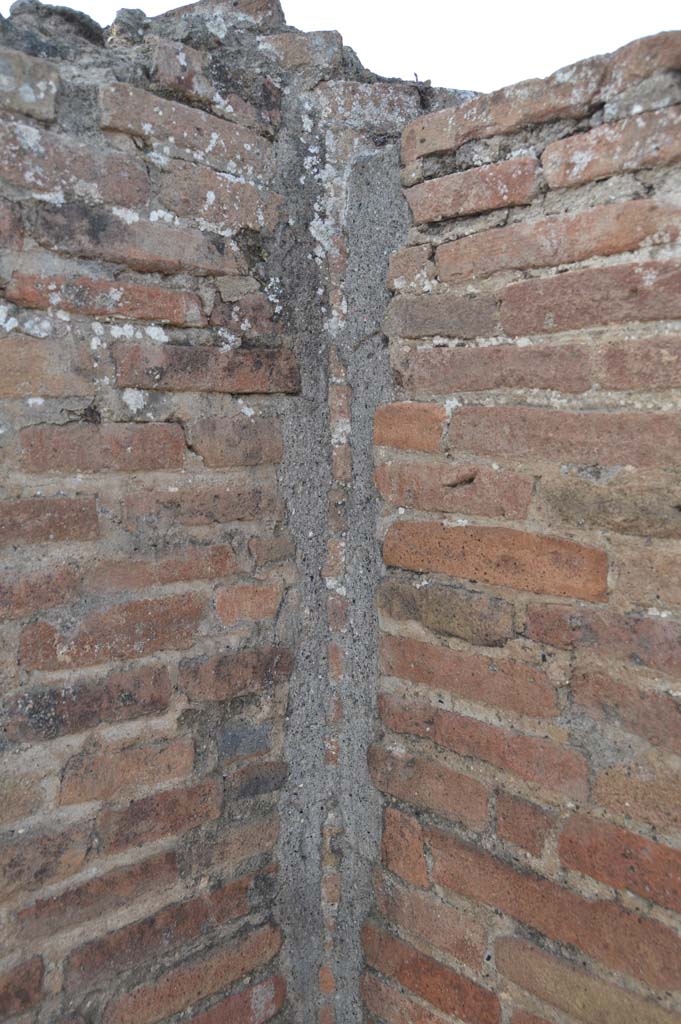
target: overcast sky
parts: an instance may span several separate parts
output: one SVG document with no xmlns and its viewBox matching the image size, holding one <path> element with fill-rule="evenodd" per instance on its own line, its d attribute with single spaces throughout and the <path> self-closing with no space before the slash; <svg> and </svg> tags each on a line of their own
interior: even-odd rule
<svg viewBox="0 0 681 1024">
<path fill-rule="evenodd" d="M 561 4 L 539 0 L 468 0 L 467 4 L 448 0 L 313 0 L 282 0 L 288 23 L 303 30 L 337 29 L 367 67 L 377 73 L 413 80 L 415 73 L 421 81 L 431 80 L 433 85 L 488 91 L 529 77 L 542 77 L 578 59 L 610 51 L 638 37 L 681 27 L 681 5 L 678 0 L 564 0 Z M 104 26 L 110 24 L 122 0 L 84 0 L 67 4 L 87 12 Z M 141 0 L 140 4 L 149 16 L 182 4 L 165 0 Z M 0 11 L 6 15 L 11 0 L 0 0 Z"/>
</svg>

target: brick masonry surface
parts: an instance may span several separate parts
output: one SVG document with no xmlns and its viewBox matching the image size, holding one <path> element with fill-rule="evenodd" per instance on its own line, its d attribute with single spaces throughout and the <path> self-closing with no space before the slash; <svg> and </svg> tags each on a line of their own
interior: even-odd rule
<svg viewBox="0 0 681 1024">
<path fill-rule="evenodd" d="M 30 1024 L 664 1024 L 681 1023 L 681 261 L 681 33 L 667 33 L 487 96 L 381 79 L 365 70 L 337 33 L 290 30 L 276 0 L 206 0 L 153 19 L 125 10 L 106 31 L 79 13 L 22 0 L 0 24 L 0 715 L 0 1021 Z"/>
</svg>

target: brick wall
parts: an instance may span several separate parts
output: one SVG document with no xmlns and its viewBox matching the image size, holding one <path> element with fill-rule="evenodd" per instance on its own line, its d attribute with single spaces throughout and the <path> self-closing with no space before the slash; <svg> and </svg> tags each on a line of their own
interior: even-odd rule
<svg viewBox="0 0 681 1024">
<path fill-rule="evenodd" d="M 681 673 L 680 507 L 681 265 L 679 261 L 681 125 L 681 35 L 672 33 L 633 43 L 614 54 L 420 118 L 403 135 L 403 184 L 414 219 L 409 241 L 391 260 L 393 299 L 386 319 L 397 400 L 379 409 L 375 421 L 376 484 L 384 500 L 380 525 L 386 574 L 377 592 L 381 623 L 378 739 L 369 756 L 373 780 L 385 797 L 381 864 L 375 870 L 375 910 L 364 931 L 364 996 L 369 1020 L 384 1024 L 464 1022 L 468 1024 L 669 1023 L 681 1019 L 681 771 L 679 680 Z"/>
</svg>

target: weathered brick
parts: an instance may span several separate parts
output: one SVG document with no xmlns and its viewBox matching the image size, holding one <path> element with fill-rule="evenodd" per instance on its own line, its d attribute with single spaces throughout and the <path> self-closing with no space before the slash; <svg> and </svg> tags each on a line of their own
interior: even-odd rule
<svg viewBox="0 0 681 1024">
<path fill-rule="evenodd" d="M 678 106 L 668 109 L 638 114 L 634 117 L 597 127 L 586 133 L 581 133 L 552 143 L 543 151 L 542 164 L 547 183 L 553 188 L 568 187 L 645 167 L 667 165 L 681 159 L 681 111 Z"/>
<path fill-rule="evenodd" d="M 0 825 L 19 821 L 43 809 L 47 801 L 41 773 L 22 770 L 21 754 L 17 757 L 3 759 L 0 774 Z"/>
<path fill-rule="evenodd" d="M 557 714 L 556 694 L 543 672 L 523 662 L 507 658 L 491 658 L 463 651 L 457 651 L 410 639 L 383 635 L 380 647 L 381 670 L 387 675 L 402 678 L 438 691 L 451 694 L 473 703 L 486 705 L 530 717 L 551 717 Z"/>
<path fill-rule="evenodd" d="M 150 1024 L 181 1011 L 206 996 L 222 990 L 241 977 L 256 970 L 271 960 L 279 950 L 281 939 L 279 931 L 270 925 L 265 925 L 211 953 L 179 965 L 168 971 L 156 981 L 149 982 L 111 1001 L 104 1015 L 103 1024 Z"/>
<path fill-rule="evenodd" d="M 447 889 L 506 913 L 550 938 L 573 945 L 607 966 L 642 980 L 654 987 L 676 989 L 681 984 L 677 968 L 681 941 L 669 928 L 631 912 L 610 901 L 584 898 L 549 880 L 530 872 L 522 872 L 485 851 L 471 847 L 448 835 L 434 830 L 428 833 L 433 859 L 433 876 L 435 881 Z"/>
<path fill-rule="evenodd" d="M 267 980 L 221 1000 L 210 1009 L 191 1018 L 191 1024 L 223 1024 L 230 1021 L 241 1024 L 262 1024 L 274 1017 L 283 1006 L 286 995 L 286 984 L 284 978 L 278 974 Z"/>
<path fill-rule="evenodd" d="M 280 195 L 258 187 L 250 182 L 236 181 L 207 167 L 200 167 L 173 160 L 161 176 L 159 198 L 163 207 L 182 217 L 200 218 L 202 223 L 213 224 L 223 230 L 239 231 L 245 228 L 255 231 L 273 230 L 282 214 L 283 199 Z"/>
<path fill-rule="evenodd" d="M 63 880 L 78 872 L 84 866 L 91 845 L 92 835 L 90 822 L 68 825 L 61 829 L 57 826 L 49 830 L 22 830 L 2 836 L 0 840 L 0 894 L 5 898 L 21 893 L 26 893 Z"/>
<path fill-rule="evenodd" d="M 140 220 L 130 223 L 106 211 L 76 203 L 66 203 L 60 206 L 44 207 L 38 210 L 34 232 L 36 240 L 47 248 L 81 257 L 122 264 L 137 271 L 170 274 L 185 272 L 201 275 L 239 275 L 242 262 L 237 252 L 224 237 L 196 229 Z"/>
<path fill-rule="evenodd" d="M 228 626 L 241 621 L 258 621 L 275 617 L 282 598 L 282 587 L 278 584 L 269 585 L 263 584 L 244 584 L 222 589 L 217 592 L 215 598 L 216 613 L 222 624 Z"/>
<path fill-rule="evenodd" d="M 421 1003 L 407 997 L 400 989 L 391 987 L 382 979 L 372 974 L 364 973 L 361 982 L 361 991 L 364 1003 L 369 1012 L 389 1024 L 445 1024 L 445 1019 L 438 1013 L 431 1012 Z"/>
<path fill-rule="evenodd" d="M 479 167 L 423 182 L 407 190 L 406 195 L 416 224 L 430 223 L 491 210 L 530 203 L 538 192 L 538 161 L 532 157 L 518 157 L 498 163 Z"/>
<path fill-rule="evenodd" d="M 622 264 L 571 271 L 546 278 L 534 278 L 509 285 L 502 294 L 501 323 L 504 331 L 511 336 L 551 333 L 566 330 L 576 330 L 596 325 L 634 321 L 645 321 L 678 318 L 681 314 L 681 265 L 670 260 L 637 264 Z"/>
<path fill-rule="evenodd" d="M 401 460 L 380 463 L 375 472 L 376 485 L 385 500 L 396 506 L 415 508 L 427 511 L 457 512 L 494 518 L 509 518 L 519 520 L 526 518 L 532 496 L 533 484 L 531 478 L 470 463 L 459 463 L 448 461 Z M 389 440 L 396 435 L 402 439 L 398 413 L 394 427 L 384 422 L 381 428 Z M 414 439 L 405 428 L 403 440 L 405 445 L 414 446 Z M 442 427 L 440 423 L 437 437 L 439 442 Z M 398 447 L 393 440 L 392 447 Z"/>
<path fill-rule="evenodd" d="M 261 417 L 233 416 L 201 419 L 190 425 L 189 434 L 191 448 L 201 456 L 207 466 L 216 467 L 248 466 L 262 464 L 278 464 L 283 456 L 283 443 L 279 421 L 273 417 Z"/>
<path fill-rule="evenodd" d="M 486 408 L 471 406 L 453 412 L 449 434 L 450 449 L 497 457 L 508 455 L 524 460 L 535 459 L 586 466 L 595 465 L 675 468 L 681 465 L 681 424 L 676 414 L 663 412 L 571 411 L 525 407 L 506 407 Z"/>
<path fill-rule="evenodd" d="M 384 541 L 383 554 L 387 565 L 419 572 L 438 572 L 464 579 L 539 593 L 576 597 L 591 601 L 603 601 L 607 593 L 607 557 L 604 551 L 557 538 L 499 527 L 449 526 L 438 523 L 397 522 L 390 526 Z"/>
<path fill-rule="evenodd" d="M 3 366 L 3 374 L 0 383 L 0 398 L 23 398 L 32 396 L 53 397 L 94 396 L 95 386 L 92 363 L 82 349 L 75 350 L 61 341 L 34 338 L 14 333 L 0 339 L 0 356 Z"/>
<path fill-rule="evenodd" d="M 256 477 L 249 473 L 247 477 L 235 477 L 221 481 L 215 481 L 212 486 L 196 486 L 192 489 L 179 489 L 175 492 L 161 491 L 142 491 L 126 496 L 124 500 L 124 515 L 129 526 L 135 531 L 147 525 L 158 531 L 164 525 L 168 527 L 178 524 L 191 527 L 245 520 L 269 518 L 279 513 L 280 507 L 275 474 L 264 474 Z"/>
<path fill-rule="evenodd" d="M 295 557 L 295 544 L 293 539 L 288 533 L 283 533 L 276 536 L 268 537 L 254 537 L 249 541 L 248 548 L 249 552 L 253 557 L 258 568 L 264 566 L 291 560 Z"/>
<path fill-rule="evenodd" d="M 624 660 L 674 675 L 681 675 L 681 624 L 674 621 L 637 615 L 623 615 L 613 611 L 579 608 L 567 605 L 544 604 L 528 606 L 526 634 L 531 639 L 565 649 L 582 648 L 585 655 L 590 652 L 617 660 Z"/>
<path fill-rule="evenodd" d="M 43 989 L 44 965 L 41 957 L 36 956 L 0 973 L 0 1018 L 4 1020 L 35 1007 L 41 1000 Z M 2 72 L 2 59 L 0 55 L 0 75 Z"/>
<path fill-rule="evenodd" d="M 595 355 L 595 380 L 609 390 L 667 390 L 674 387 L 681 387 L 681 339 L 672 337 L 649 338 L 636 343 L 611 343 Z"/>
<path fill-rule="evenodd" d="M 86 541 L 98 539 L 99 529 L 96 501 L 94 497 L 73 498 L 63 497 L 34 497 L 7 499 L 0 502 L 0 546 L 48 543 L 63 541 Z"/>
<path fill-rule="evenodd" d="M 48 198 L 57 196 L 62 202 L 65 195 L 90 201 L 102 201 L 129 211 L 145 205 L 150 193 L 149 179 L 143 163 L 138 157 L 98 147 L 92 142 L 82 142 L 74 138 L 45 131 L 35 126 L 6 118 L 0 125 L 0 177 L 35 196 Z"/>
<path fill-rule="evenodd" d="M 614 592 L 621 601 L 636 609 L 660 608 L 667 609 L 675 607 L 681 608 L 681 553 L 670 546 L 655 546 L 647 542 L 637 542 L 630 538 L 614 547 L 612 560 L 615 573 Z"/>
<path fill-rule="evenodd" d="M 203 546 L 194 545 L 167 556 L 150 559 L 126 559 L 97 562 L 85 575 L 85 586 L 89 591 L 102 592 L 132 590 L 178 582 L 207 579 L 218 579 L 233 574 L 237 569 L 237 562 L 233 549 L 228 545 Z"/>
<path fill-rule="evenodd" d="M 654 1002 L 646 1002 L 621 988 L 606 984 L 568 962 L 559 960 L 520 939 L 505 937 L 497 940 L 495 947 L 495 959 L 498 970 L 517 985 L 584 1024 L 619 1024 L 623 1021 L 635 1021 L 639 1024 L 674 1024 L 676 1015 L 665 1010 Z M 527 1015 L 528 1023 L 539 1019 Z M 519 1017 L 518 1024 L 524 1024 Z"/>
<path fill-rule="evenodd" d="M 383 332 L 392 337 L 414 338 L 418 339 L 436 336 L 467 339 L 499 335 L 498 301 L 494 296 L 478 294 L 456 295 L 431 293 L 422 295 L 398 295 L 391 300 L 383 324 Z"/>
<path fill-rule="evenodd" d="M 425 403 L 399 402 L 380 406 L 376 410 L 374 421 L 374 444 L 402 449 L 435 452 L 439 450 L 446 418 L 444 407 Z"/>
<path fill-rule="evenodd" d="M 73 599 L 80 589 L 80 573 L 73 567 L 63 566 L 52 569 L 20 576 L 13 579 L 9 573 L 5 576 L 6 582 L 0 582 L 0 619 L 20 619 L 40 611 L 63 604 Z"/>
<path fill-rule="evenodd" d="M 180 424 L 164 423 L 105 423 L 98 425 L 80 422 L 57 426 L 45 425 L 26 427 L 20 434 L 22 467 L 28 472 L 46 473 L 115 472 L 135 472 L 182 468 L 185 450 L 184 435 Z"/>
<path fill-rule="evenodd" d="M 172 155 L 236 175 L 256 176 L 265 172 L 269 165 L 271 145 L 261 136 L 249 129 L 231 123 L 200 110 L 160 98 L 143 90 L 119 83 L 101 86 L 99 94 L 101 127 L 125 133 L 151 144 L 160 144 L 162 155 Z"/>
<path fill-rule="evenodd" d="M 676 771 L 651 759 L 640 764 L 614 766 L 603 771 L 595 780 L 593 788 L 593 798 L 595 803 L 609 811 L 627 818 L 651 824 L 665 831 L 677 831 L 681 825 L 681 809 L 678 798 L 681 775 Z"/>
<path fill-rule="evenodd" d="M 377 593 L 377 605 L 379 610 L 396 621 L 417 621 L 432 632 L 446 636 L 455 636 L 474 644 L 485 646 L 503 646 L 514 634 L 514 609 L 510 602 L 462 587 L 446 586 L 431 582 L 423 587 L 389 577 L 381 581 Z"/>
<path fill-rule="evenodd" d="M 55 119 L 55 104 L 59 83 L 58 69 L 56 65 L 40 58 L 33 57 L 16 50 L 2 47 L 0 51 L 0 108 L 26 115 L 48 122 Z"/>
<path fill-rule="evenodd" d="M 538 857 L 542 855 L 545 842 L 554 822 L 552 815 L 537 805 L 508 793 L 499 792 L 496 799 L 497 834 L 504 840 L 519 846 Z"/>
<path fill-rule="evenodd" d="M 456 392 L 472 392 L 496 389 L 524 388 L 545 389 L 575 393 L 588 391 L 592 384 L 589 361 L 580 345 L 538 345 L 528 346 L 502 345 L 478 347 L 430 348 L 405 349 L 398 358 L 396 368 L 403 386 L 412 391 L 441 395 Z"/>
<path fill-rule="evenodd" d="M 102 612 L 93 612 L 80 622 L 75 632 L 63 633 L 46 621 L 38 621 L 24 628 L 20 642 L 20 663 L 27 669 L 54 670 L 87 666 L 108 661 L 145 656 L 160 650 L 182 650 L 191 646 L 206 605 L 206 598 L 201 594 L 188 593 L 154 600 L 142 600 L 114 606 Z"/>
<path fill-rule="evenodd" d="M 501 1018 L 499 1002 L 496 995 L 448 967 L 441 964 L 369 922 L 363 929 L 363 945 L 368 965 L 397 980 L 400 984 L 438 1009 L 468 1024 L 498 1024 Z"/>
<path fill-rule="evenodd" d="M 103 722 L 128 721 L 145 715 L 162 713 L 168 706 L 172 687 L 165 667 L 144 666 L 136 669 L 111 672 L 98 681 L 71 682 L 41 690 L 26 691 L 10 699 L 4 709 L 4 735 L 11 740 L 18 741 L 45 740 L 82 731 Z"/>
<path fill-rule="evenodd" d="M 484 828 L 488 817 L 488 795 L 484 786 L 475 779 L 454 770 L 442 763 L 426 758 L 402 755 L 375 746 L 370 749 L 369 762 L 372 779 L 377 788 L 383 792 L 416 807 L 434 812 L 477 829 Z"/>
<path fill-rule="evenodd" d="M 272 726 L 267 722 L 255 725 L 237 722 L 232 725 L 228 725 L 221 728 L 217 738 L 218 754 L 223 765 L 235 762 L 259 754 L 271 752 L 272 746 L 271 738 Z"/>
<path fill-rule="evenodd" d="M 393 807 L 386 807 L 384 811 L 382 839 L 382 861 L 388 870 L 398 875 L 406 881 L 413 885 L 426 888 L 429 884 L 422 829 L 417 820 Z"/>
<path fill-rule="evenodd" d="M 242 694 L 253 693 L 289 680 L 293 665 L 292 651 L 284 647 L 273 646 L 224 653 L 214 657 L 183 660 L 180 664 L 180 684 L 190 699 L 201 701 L 217 701 L 230 700 Z"/>
<path fill-rule="evenodd" d="M 281 66 L 287 70 L 314 68 L 317 73 L 329 73 L 341 65 L 343 58 L 343 42 L 340 33 L 333 31 L 313 31 L 311 32 L 288 32 L 269 35 L 262 40 L 260 48 L 267 56 L 272 55 Z"/>
<path fill-rule="evenodd" d="M 538 515 L 551 525 L 563 524 L 607 529 L 618 533 L 640 535 L 644 537 L 681 538 L 681 484 L 677 484 L 673 477 L 657 478 L 652 474 L 632 470 L 607 475 L 603 480 L 589 480 L 573 474 L 552 476 L 544 474 L 540 482 L 535 508 Z"/>
<path fill-rule="evenodd" d="M 123 809 L 105 808 L 99 814 L 96 826 L 101 848 L 105 852 L 112 853 L 138 846 L 169 835 L 179 835 L 217 818 L 221 811 L 222 795 L 219 779 L 211 778 L 187 787 L 167 790 L 132 802 Z"/>
<path fill-rule="evenodd" d="M 381 716 L 385 724 L 394 731 L 428 738 L 463 757 L 474 758 L 488 763 L 550 793 L 577 800 L 585 798 L 588 792 L 588 766 L 581 754 L 543 737 L 521 734 L 510 729 L 494 726 L 471 717 L 441 710 L 428 704 L 408 700 L 391 695 L 382 695 L 380 703 Z"/>
<path fill-rule="evenodd" d="M 618 49 L 611 57 L 601 92 L 602 96 L 607 99 L 659 72 L 667 70 L 681 70 L 681 38 L 678 31 L 667 31 L 638 39 Z"/>
<path fill-rule="evenodd" d="M 399 291 L 411 286 L 421 286 L 425 291 L 425 286 L 433 277 L 435 273 L 435 267 L 431 260 L 432 250 L 430 244 L 422 244 L 401 249 L 391 255 L 389 264 L 388 277 L 388 286 L 391 291 Z"/>
<path fill-rule="evenodd" d="M 19 251 L 23 250 L 24 232 L 21 211 L 19 205 L 4 199 L 0 199 L 0 244 L 6 252 Z"/>
<path fill-rule="evenodd" d="M 560 834 L 558 850 L 561 861 L 565 866 L 616 888 L 630 890 L 660 905 L 676 911 L 681 910 L 681 852 L 606 822 L 583 815 L 575 815 L 570 818 Z"/>
<path fill-rule="evenodd" d="M 228 798 L 232 800 L 255 797 L 263 794 L 276 792 L 284 787 L 288 776 L 288 765 L 283 761 L 262 761 L 252 764 L 248 764 L 233 774 L 230 779 L 225 791 Z"/>
<path fill-rule="evenodd" d="M 180 326 L 201 326 L 206 322 L 200 300 L 195 294 L 184 291 L 173 291 L 159 287 L 83 277 L 44 276 L 14 273 L 6 290 L 7 298 L 19 305 L 52 311 L 63 310 L 86 316 L 149 320 Z"/>
<path fill-rule="evenodd" d="M 436 896 L 411 890 L 397 885 L 386 875 L 376 871 L 374 882 L 378 911 L 382 916 L 408 934 L 440 950 L 474 970 L 480 970 L 486 944 L 485 928 L 471 916 L 444 902 Z"/>
<path fill-rule="evenodd" d="M 270 856 L 278 837 L 280 827 L 278 817 L 274 816 L 244 824 L 230 823 L 229 828 L 214 840 L 207 857 L 211 865 L 219 865 L 233 873 L 243 869 L 244 864 L 257 858 L 259 861 Z"/>
<path fill-rule="evenodd" d="M 120 801 L 141 787 L 152 787 L 163 781 L 185 778 L 191 774 L 194 758 L 194 743 L 188 736 L 170 740 L 137 744 L 120 744 L 105 745 L 95 741 L 67 760 L 62 773 L 58 802 L 63 805 L 94 801 Z"/>
<path fill-rule="evenodd" d="M 285 350 L 265 350 L 223 351 L 217 348 L 151 344 L 133 345 L 121 343 L 114 347 L 118 386 L 173 391 L 207 391 L 219 393 L 297 393 L 300 384 L 297 363 L 292 352 Z"/>
<path fill-rule="evenodd" d="M 623 673 L 618 678 L 607 672 L 584 669 L 573 672 L 570 686 L 574 703 L 579 707 L 588 709 L 590 715 L 600 721 L 615 723 L 618 727 L 643 737 L 654 746 L 666 748 L 681 757 L 681 734 L 678 728 L 678 719 L 681 712 L 681 698 L 673 692 L 665 693 L 649 689 L 644 689 L 629 683 Z"/>
<path fill-rule="evenodd" d="M 179 880 L 179 874 L 175 852 L 166 852 L 132 865 L 118 868 L 84 882 L 80 885 L 57 895 L 37 901 L 19 912 L 16 917 L 19 935 L 26 939 L 49 937 L 65 929 L 74 927 L 93 918 L 98 918 L 130 905 L 152 893 L 159 893 Z"/>
</svg>

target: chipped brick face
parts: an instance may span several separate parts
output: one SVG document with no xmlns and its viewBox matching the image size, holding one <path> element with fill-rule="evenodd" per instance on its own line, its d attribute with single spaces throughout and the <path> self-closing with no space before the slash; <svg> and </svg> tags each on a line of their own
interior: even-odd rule
<svg viewBox="0 0 681 1024">
<path fill-rule="evenodd" d="M 681 1019 L 681 826 L 680 801 L 681 549 L 679 73 L 681 34 L 667 33 L 482 98 L 381 80 L 359 67 L 336 33 L 287 30 L 278 0 L 205 0 L 151 20 L 128 10 L 104 33 L 82 15 L 25 3 L 0 23 L 0 388 L 2 423 L 0 635 L 0 1020 L 26 1024 L 460 1024 L 673 1024 Z M 362 303 L 369 262 L 355 224 L 376 199 L 362 176 L 373 161 L 391 164 L 397 206 L 371 317 Z M 398 142 L 402 130 L 404 200 L 398 193 Z M 365 375 L 391 372 L 379 395 Z"/>
<path fill-rule="evenodd" d="M 675 79 L 681 66 L 681 35 L 669 32 L 564 70 L 546 81 L 524 83 L 418 119 L 403 132 L 403 182 L 414 222 L 407 245 L 391 259 L 391 304 L 385 321 L 395 382 L 394 401 L 378 410 L 375 423 L 375 480 L 384 502 L 379 527 L 386 573 L 378 591 L 381 636 L 378 737 L 369 761 L 373 780 L 385 797 L 381 866 L 376 873 L 373 919 L 365 930 L 364 1000 L 369 1021 L 390 1024 L 445 1022 L 533 1024 L 630 1020 L 670 1024 L 681 1019 L 679 748 L 681 649 L 678 548 L 680 411 L 676 354 L 678 345 L 679 111 Z"/>
</svg>

